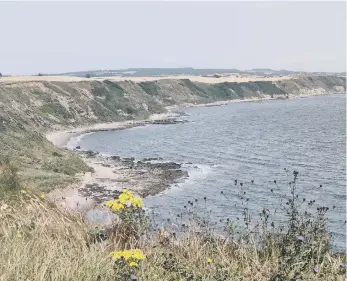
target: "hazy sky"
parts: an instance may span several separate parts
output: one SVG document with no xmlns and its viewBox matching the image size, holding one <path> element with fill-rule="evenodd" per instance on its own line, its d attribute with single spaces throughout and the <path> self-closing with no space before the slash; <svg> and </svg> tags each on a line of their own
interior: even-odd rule
<svg viewBox="0 0 347 281">
<path fill-rule="evenodd" d="M 0 71 L 4 74 L 19 74 L 52 73 L 83 70 L 102 69 L 115 69 L 133 67 L 179 67 L 212 68 L 236 68 L 240 69 L 261 68 L 286 69 L 309 71 L 346 71 L 346 3 L 342 2 L 72 2 L 0 2 Z"/>
</svg>

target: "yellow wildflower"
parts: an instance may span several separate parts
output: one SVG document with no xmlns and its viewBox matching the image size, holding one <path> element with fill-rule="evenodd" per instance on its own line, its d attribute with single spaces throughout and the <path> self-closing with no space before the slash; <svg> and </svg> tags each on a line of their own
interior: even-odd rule
<svg viewBox="0 0 347 281">
<path fill-rule="evenodd" d="M 143 253 L 140 249 L 137 249 L 133 250 L 133 256 L 134 258 L 139 260 L 143 260 L 145 259 L 145 255 Z"/>
<path fill-rule="evenodd" d="M 116 211 L 116 212 L 121 210 L 125 208 L 125 206 L 121 203 L 119 199 L 115 200 L 111 200 L 106 203 L 106 206 L 110 208 L 114 211 Z"/>
<path fill-rule="evenodd" d="M 106 206 L 111 208 L 113 205 L 115 200 L 111 200 L 107 202 L 106 205 Z"/>
<path fill-rule="evenodd" d="M 22 234 L 18 234 L 17 236 L 18 238 L 22 238 Z"/>
<path fill-rule="evenodd" d="M 139 265 L 135 262 L 131 262 L 127 265 L 129 265 L 129 267 L 135 267 Z"/>
<path fill-rule="evenodd" d="M 25 194 L 27 192 L 23 189 L 22 189 L 19 191 L 23 194 Z"/>
<path fill-rule="evenodd" d="M 128 250 L 111 252 L 110 255 L 113 258 L 111 259 L 117 260 L 123 258 L 127 261 L 129 260 L 133 261 L 134 260 L 144 260 L 145 258 L 144 254 L 143 253 L 140 249 L 136 249 L 134 250 Z"/>
<path fill-rule="evenodd" d="M 127 190 L 128 189 L 123 189 L 122 192 L 122 194 L 126 194 L 127 196 L 131 198 L 133 196 L 132 192 Z"/>
<path fill-rule="evenodd" d="M 120 194 L 118 198 L 119 198 L 119 200 L 122 204 L 126 204 L 129 199 L 130 201 L 131 197 L 126 193 L 121 193 L 123 194 Z"/>
<path fill-rule="evenodd" d="M 143 203 L 142 199 L 139 197 L 135 197 L 134 199 L 132 192 L 129 191 L 125 189 L 123 189 L 121 193 L 118 198 L 119 199 L 113 200 L 111 200 L 106 203 L 106 206 L 117 212 L 124 209 L 124 208 L 128 206 L 128 207 L 132 206 L 138 208 L 142 208 L 144 204 Z"/>
<path fill-rule="evenodd" d="M 142 208 L 144 204 L 143 203 L 142 199 L 138 197 L 137 197 L 132 200 L 132 204 L 133 206 L 138 208 Z"/>
<path fill-rule="evenodd" d="M 154 274 L 154 278 L 158 278 L 158 274 Z"/>
<path fill-rule="evenodd" d="M 213 259 L 212 258 L 208 258 L 207 261 L 208 263 L 212 263 L 213 261 Z"/>
<path fill-rule="evenodd" d="M 47 194 L 42 193 L 40 197 L 43 199 L 45 199 L 46 195 Z"/>
<path fill-rule="evenodd" d="M 115 200 L 114 205 L 113 203 L 112 209 L 115 211 L 119 211 L 125 208 L 125 207 L 119 200 Z"/>
</svg>

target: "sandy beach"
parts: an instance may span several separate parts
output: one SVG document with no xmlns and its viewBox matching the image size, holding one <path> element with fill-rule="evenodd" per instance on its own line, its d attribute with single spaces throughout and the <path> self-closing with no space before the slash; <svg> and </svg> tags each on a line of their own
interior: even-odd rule
<svg viewBox="0 0 347 281">
<path fill-rule="evenodd" d="M 56 146 L 60 147 L 64 147 L 68 143 L 71 138 L 84 134 L 93 132 L 102 131 L 118 130 L 130 128 L 138 126 L 141 126 L 145 124 L 149 121 L 164 120 L 172 119 L 178 117 L 177 113 L 170 110 L 166 113 L 156 114 L 151 115 L 148 119 L 144 120 L 136 120 L 124 121 L 105 123 L 99 123 L 88 126 L 77 127 L 73 129 L 60 131 L 61 130 L 49 132 L 46 134 L 46 138 Z"/>
</svg>

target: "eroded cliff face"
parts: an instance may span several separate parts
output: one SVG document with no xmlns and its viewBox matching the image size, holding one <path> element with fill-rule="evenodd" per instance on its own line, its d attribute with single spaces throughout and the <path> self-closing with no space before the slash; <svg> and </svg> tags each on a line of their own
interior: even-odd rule
<svg viewBox="0 0 347 281">
<path fill-rule="evenodd" d="M 229 82 L 208 84 L 199 82 L 193 82 L 187 79 L 165 79 L 147 82 L 141 82 L 125 81 L 117 82 L 109 80 L 98 81 L 94 80 L 72 82 L 40 81 L 5 82 L 0 80 L 0 160 L 7 156 L 20 167 L 22 175 L 27 179 L 33 178 L 32 182 L 39 178 L 43 184 L 64 183 L 71 180 L 75 173 L 88 170 L 87 166 L 75 155 L 70 152 L 56 148 L 44 138 L 45 132 L 57 129 L 69 128 L 96 123 L 147 118 L 150 114 L 165 112 L 165 106 L 197 104 L 236 99 L 279 97 L 341 93 L 346 92 L 346 81 L 345 77 L 327 76 L 314 76 L 312 77 L 302 77 L 273 82 L 267 81 L 245 82 L 241 83 Z"/>
<path fill-rule="evenodd" d="M 291 96 L 328 94 L 338 92 L 345 92 L 346 79 L 342 77 L 328 76 L 313 76 L 273 82 L 261 81 L 256 82 L 232 83 L 228 82 L 214 84 L 210 84 L 181 80 L 171 79 L 137 83 L 130 81 L 115 82 L 110 80 L 98 81 L 63 82 L 43 81 L 16 82 L 4 83 L 0 82 L 0 131 L 11 130 L 31 130 L 36 127 L 42 130 L 50 130 L 56 128 L 83 125 L 100 122 L 118 121 L 148 117 L 150 114 L 164 112 L 167 105 L 177 105 L 207 103 L 217 101 L 237 99 Z"/>
</svg>

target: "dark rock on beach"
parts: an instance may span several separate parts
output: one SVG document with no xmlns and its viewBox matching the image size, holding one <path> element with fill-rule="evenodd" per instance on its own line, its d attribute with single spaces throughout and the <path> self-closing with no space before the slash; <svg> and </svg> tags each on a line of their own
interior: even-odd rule
<svg viewBox="0 0 347 281">
<path fill-rule="evenodd" d="M 119 196 L 120 192 L 121 191 L 115 190 L 107 190 L 104 185 L 93 183 L 95 184 L 86 184 L 84 188 L 79 188 L 79 193 L 83 196 L 87 198 L 91 198 L 92 199 L 96 201 L 94 202 L 100 203 L 104 202 L 113 198 L 117 198 Z"/>
<path fill-rule="evenodd" d="M 163 160 L 163 158 L 159 157 L 155 158 L 146 158 L 142 159 L 143 162 L 154 161 Z"/>
<path fill-rule="evenodd" d="M 155 195 L 163 191 L 183 178 L 188 177 L 188 172 L 181 167 L 183 165 L 173 162 L 152 163 L 148 161 L 135 161 L 135 157 L 122 158 L 118 156 L 110 157 L 104 157 L 88 151 L 88 155 L 93 155 L 96 157 L 87 156 L 94 165 L 96 164 L 111 170 L 116 176 L 109 178 L 100 178 L 95 184 L 88 184 L 83 188 L 78 191 L 85 197 L 94 199 L 96 203 L 104 202 L 113 198 L 117 195 L 118 190 L 125 188 L 132 190 L 141 196 L 144 197 L 151 195 Z M 144 160 L 161 159 L 159 158 L 148 158 Z"/>
<path fill-rule="evenodd" d="M 162 119 L 160 120 L 151 120 L 146 123 L 149 124 L 156 124 L 165 125 L 174 124 L 185 123 L 189 121 L 185 120 L 169 119 Z"/>
<path fill-rule="evenodd" d="M 121 159 L 120 156 L 111 156 L 110 159 L 114 160 L 118 160 L 119 161 Z"/>
<path fill-rule="evenodd" d="M 91 150 L 86 151 L 83 153 L 85 153 L 87 157 L 94 157 L 99 154 L 97 153 L 99 152 L 95 152 Z"/>
<path fill-rule="evenodd" d="M 157 169 L 166 169 L 164 170 L 180 169 L 181 167 L 181 165 L 173 162 L 161 163 L 151 163 L 143 162 L 139 161 L 138 163 L 137 161 L 137 167 L 140 168 Z"/>
</svg>

